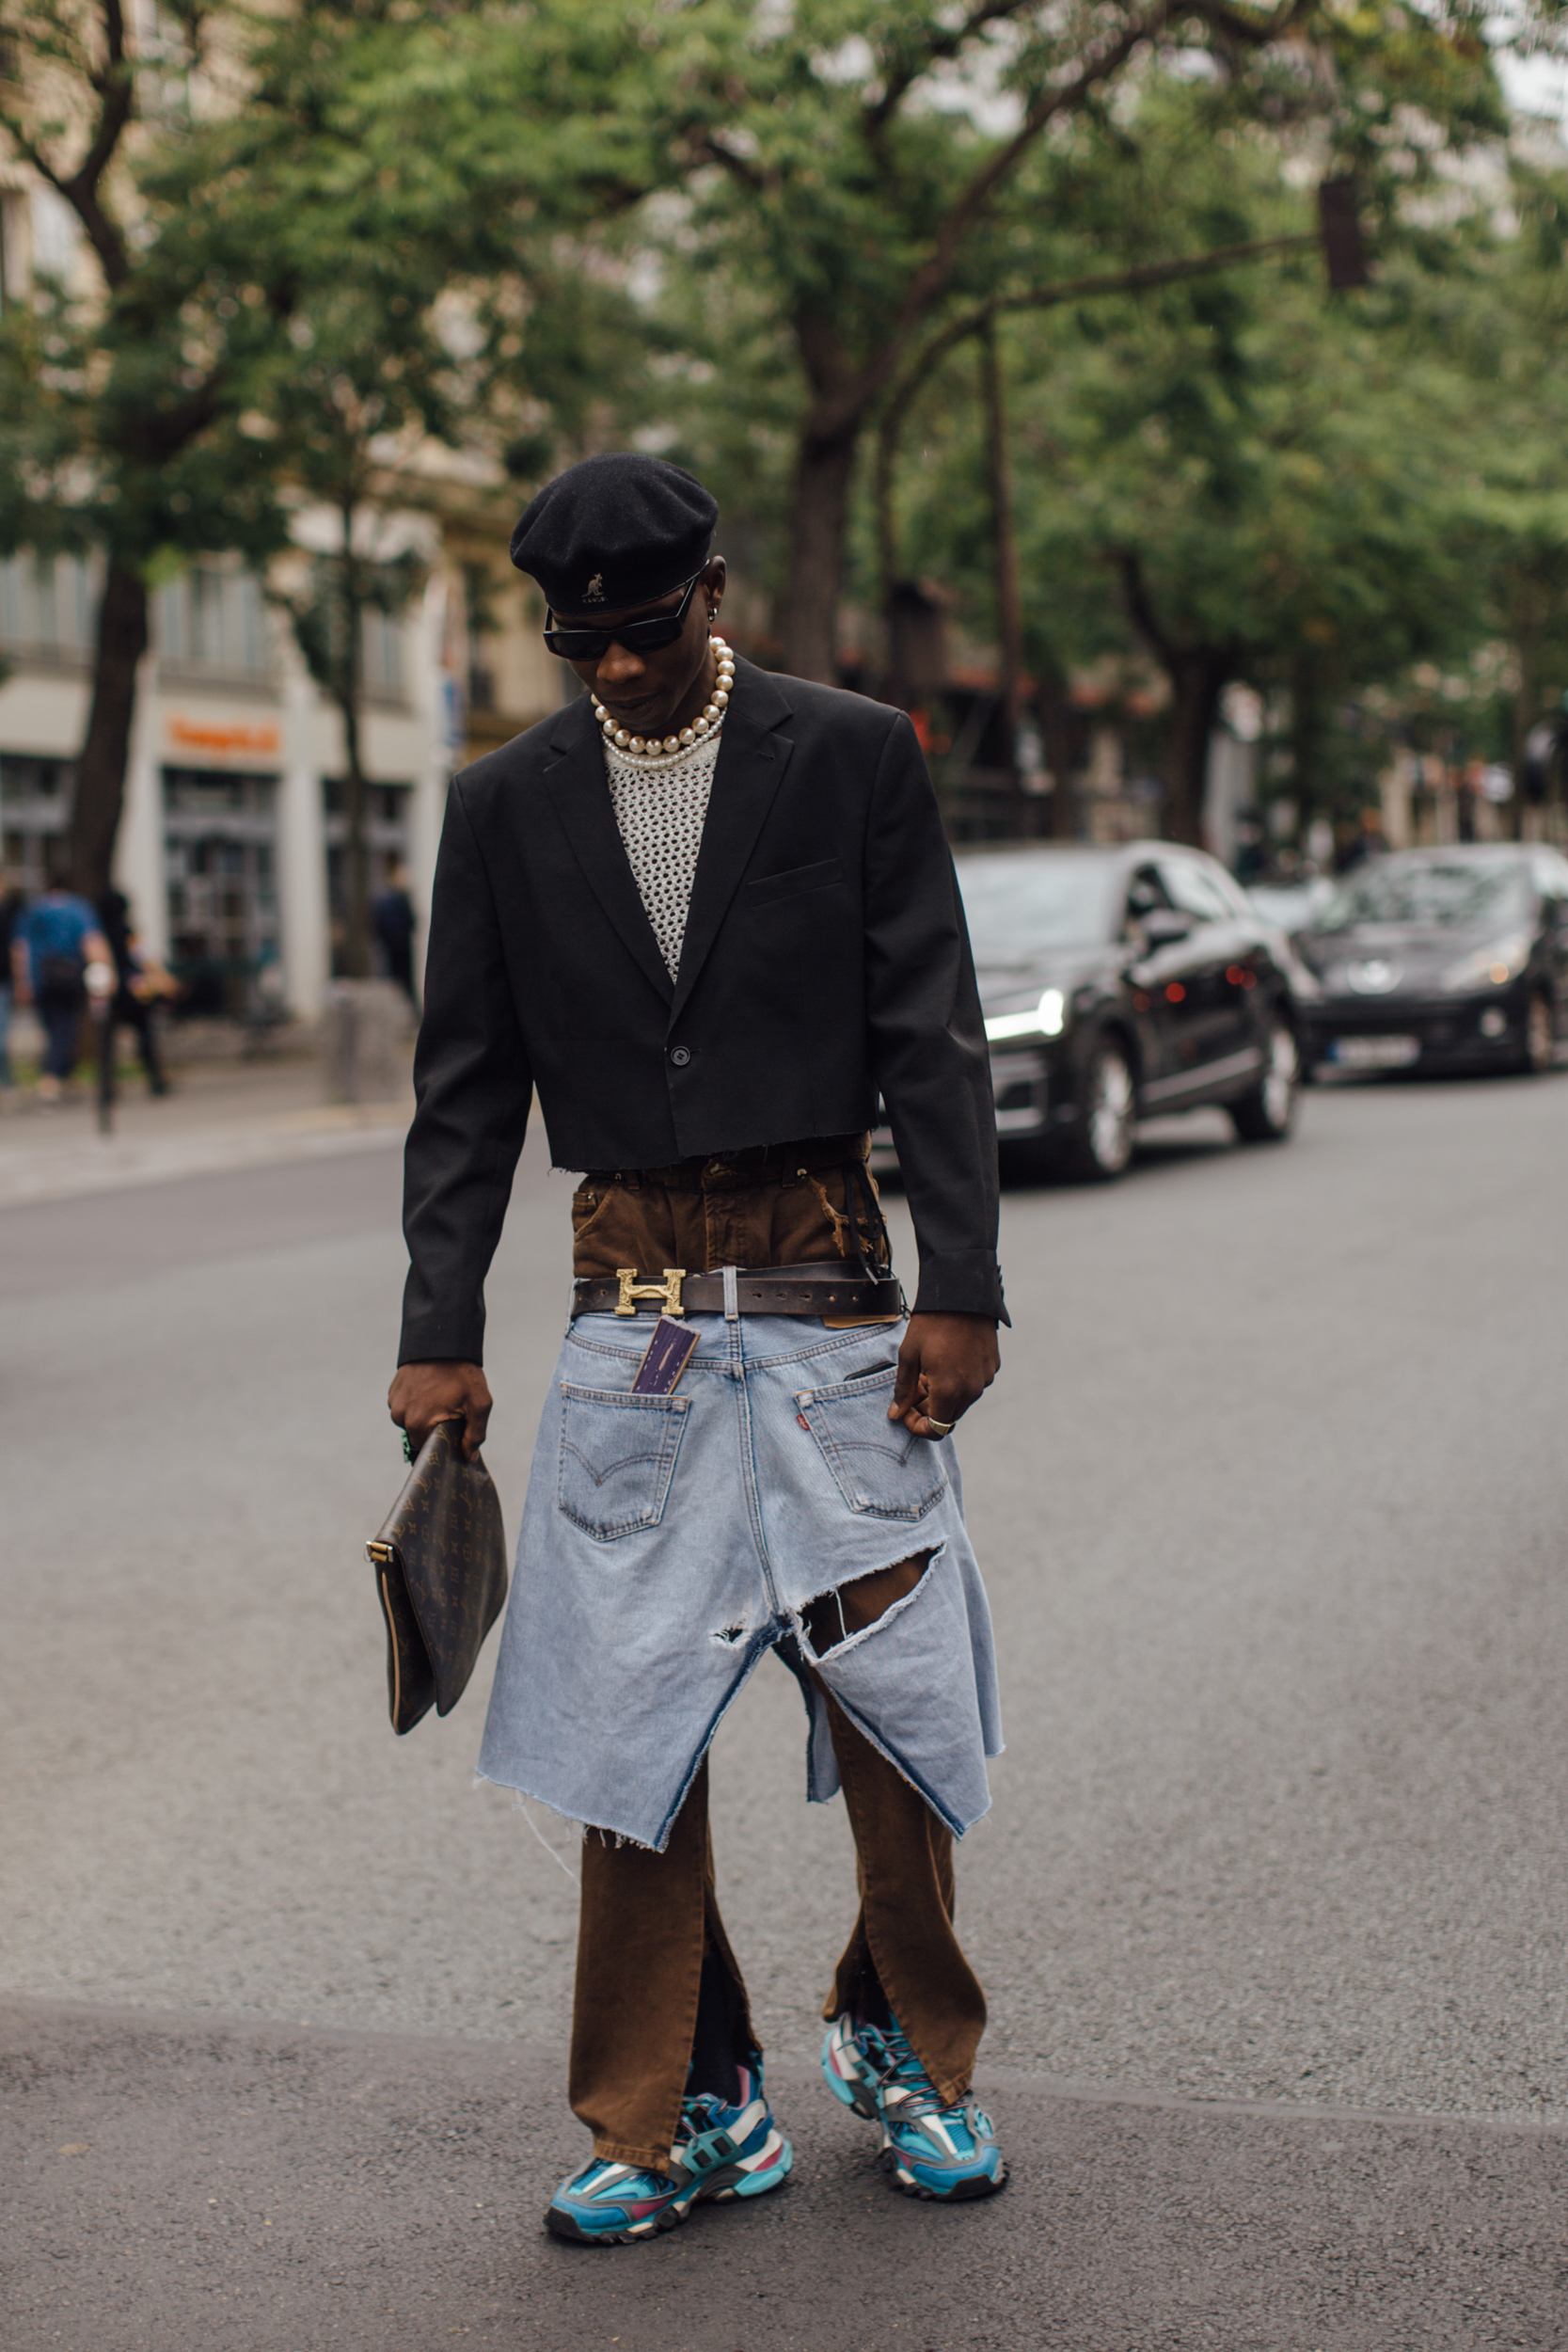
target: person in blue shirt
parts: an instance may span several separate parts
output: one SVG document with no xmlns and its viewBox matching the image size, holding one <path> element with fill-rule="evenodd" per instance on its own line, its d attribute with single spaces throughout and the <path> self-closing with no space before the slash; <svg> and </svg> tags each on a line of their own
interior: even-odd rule
<svg viewBox="0 0 1568 2352">
<path fill-rule="evenodd" d="M 19 1002 L 32 1002 L 47 1036 L 40 1095 L 44 1102 L 57 1102 L 76 1062 L 80 1021 L 86 999 L 87 966 L 104 965 L 112 978 L 113 960 L 92 905 L 71 890 L 65 870 L 52 866 L 46 889 L 27 907 L 13 934 L 13 972 Z"/>
</svg>

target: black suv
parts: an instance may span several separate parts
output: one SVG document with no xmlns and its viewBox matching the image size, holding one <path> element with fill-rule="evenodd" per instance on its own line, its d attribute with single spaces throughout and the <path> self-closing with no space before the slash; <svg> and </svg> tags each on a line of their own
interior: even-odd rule
<svg viewBox="0 0 1568 2352">
<path fill-rule="evenodd" d="M 1316 991 L 1284 934 L 1263 918 L 1221 865 L 1199 851 L 1155 840 L 1113 847 L 1035 846 L 961 853 L 957 863 L 985 1011 L 1003 1161 L 1026 1173 L 1048 1164 L 1089 1179 L 1115 1179 L 1128 1164 L 1138 1120 L 1213 1104 L 1225 1106 L 1243 1141 L 1280 1141 L 1292 1125 L 1301 1070 L 1297 997 Z M 891 1132 L 878 1133 L 873 1167 L 895 1166 Z"/>
</svg>

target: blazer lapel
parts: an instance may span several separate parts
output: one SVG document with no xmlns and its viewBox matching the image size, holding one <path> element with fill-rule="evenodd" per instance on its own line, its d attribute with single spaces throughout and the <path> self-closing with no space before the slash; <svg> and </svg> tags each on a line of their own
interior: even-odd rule
<svg viewBox="0 0 1568 2352">
<path fill-rule="evenodd" d="M 792 755 L 793 739 L 777 731 L 791 716 L 791 707 L 770 675 L 737 659 L 736 686 L 725 717 L 690 899 L 672 1010 L 672 1023 L 679 1018 L 692 992 L 736 892 Z"/>
<path fill-rule="evenodd" d="M 585 694 L 564 710 L 550 741 L 558 755 L 542 771 L 558 816 L 588 880 L 604 911 L 645 976 L 668 1003 L 674 988 L 631 872 L 610 796 L 598 730 L 593 721 L 591 699 Z"/>
</svg>

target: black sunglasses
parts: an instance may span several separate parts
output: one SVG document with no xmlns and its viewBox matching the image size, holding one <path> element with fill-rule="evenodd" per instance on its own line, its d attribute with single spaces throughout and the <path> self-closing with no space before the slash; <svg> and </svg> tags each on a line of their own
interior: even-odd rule
<svg viewBox="0 0 1568 2352">
<path fill-rule="evenodd" d="M 698 573 L 688 583 L 680 605 L 674 612 L 625 623 L 611 630 L 553 627 L 553 614 L 547 614 L 544 642 L 552 654 L 568 660 L 598 660 L 615 642 L 630 652 L 655 651 L 671 645 L 681 636 L 695 588 L 703 574 Z"/>
</svg>

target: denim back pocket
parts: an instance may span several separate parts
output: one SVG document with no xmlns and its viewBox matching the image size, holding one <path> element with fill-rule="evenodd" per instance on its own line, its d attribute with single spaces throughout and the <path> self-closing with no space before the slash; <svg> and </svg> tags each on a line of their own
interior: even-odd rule
<svg viewBox="0 0 1568 2352">
<path fill-rule="evenodd" d="M 561 1382 L 562 1417 L 558 1469 L 558 1509 L 596 1541 L 610 1541 L 657 1526 L 665 1507 L 690 1400 L 687 1397 L 639 1396 Z"/>
<path fill-rule="evenodd" d="M 928 1440 L 913 1438 L 904 1424 L 887 1419 L 896 1373 L 892 1366 L 883 1373 L 797 1394 L 799 1412 L 816 1442 L 848 1508 L 854 1513 L 893 1519 L 918 1520 L 937 1502 L 948 1483 L 941 1451 Z"/>
</svg>

